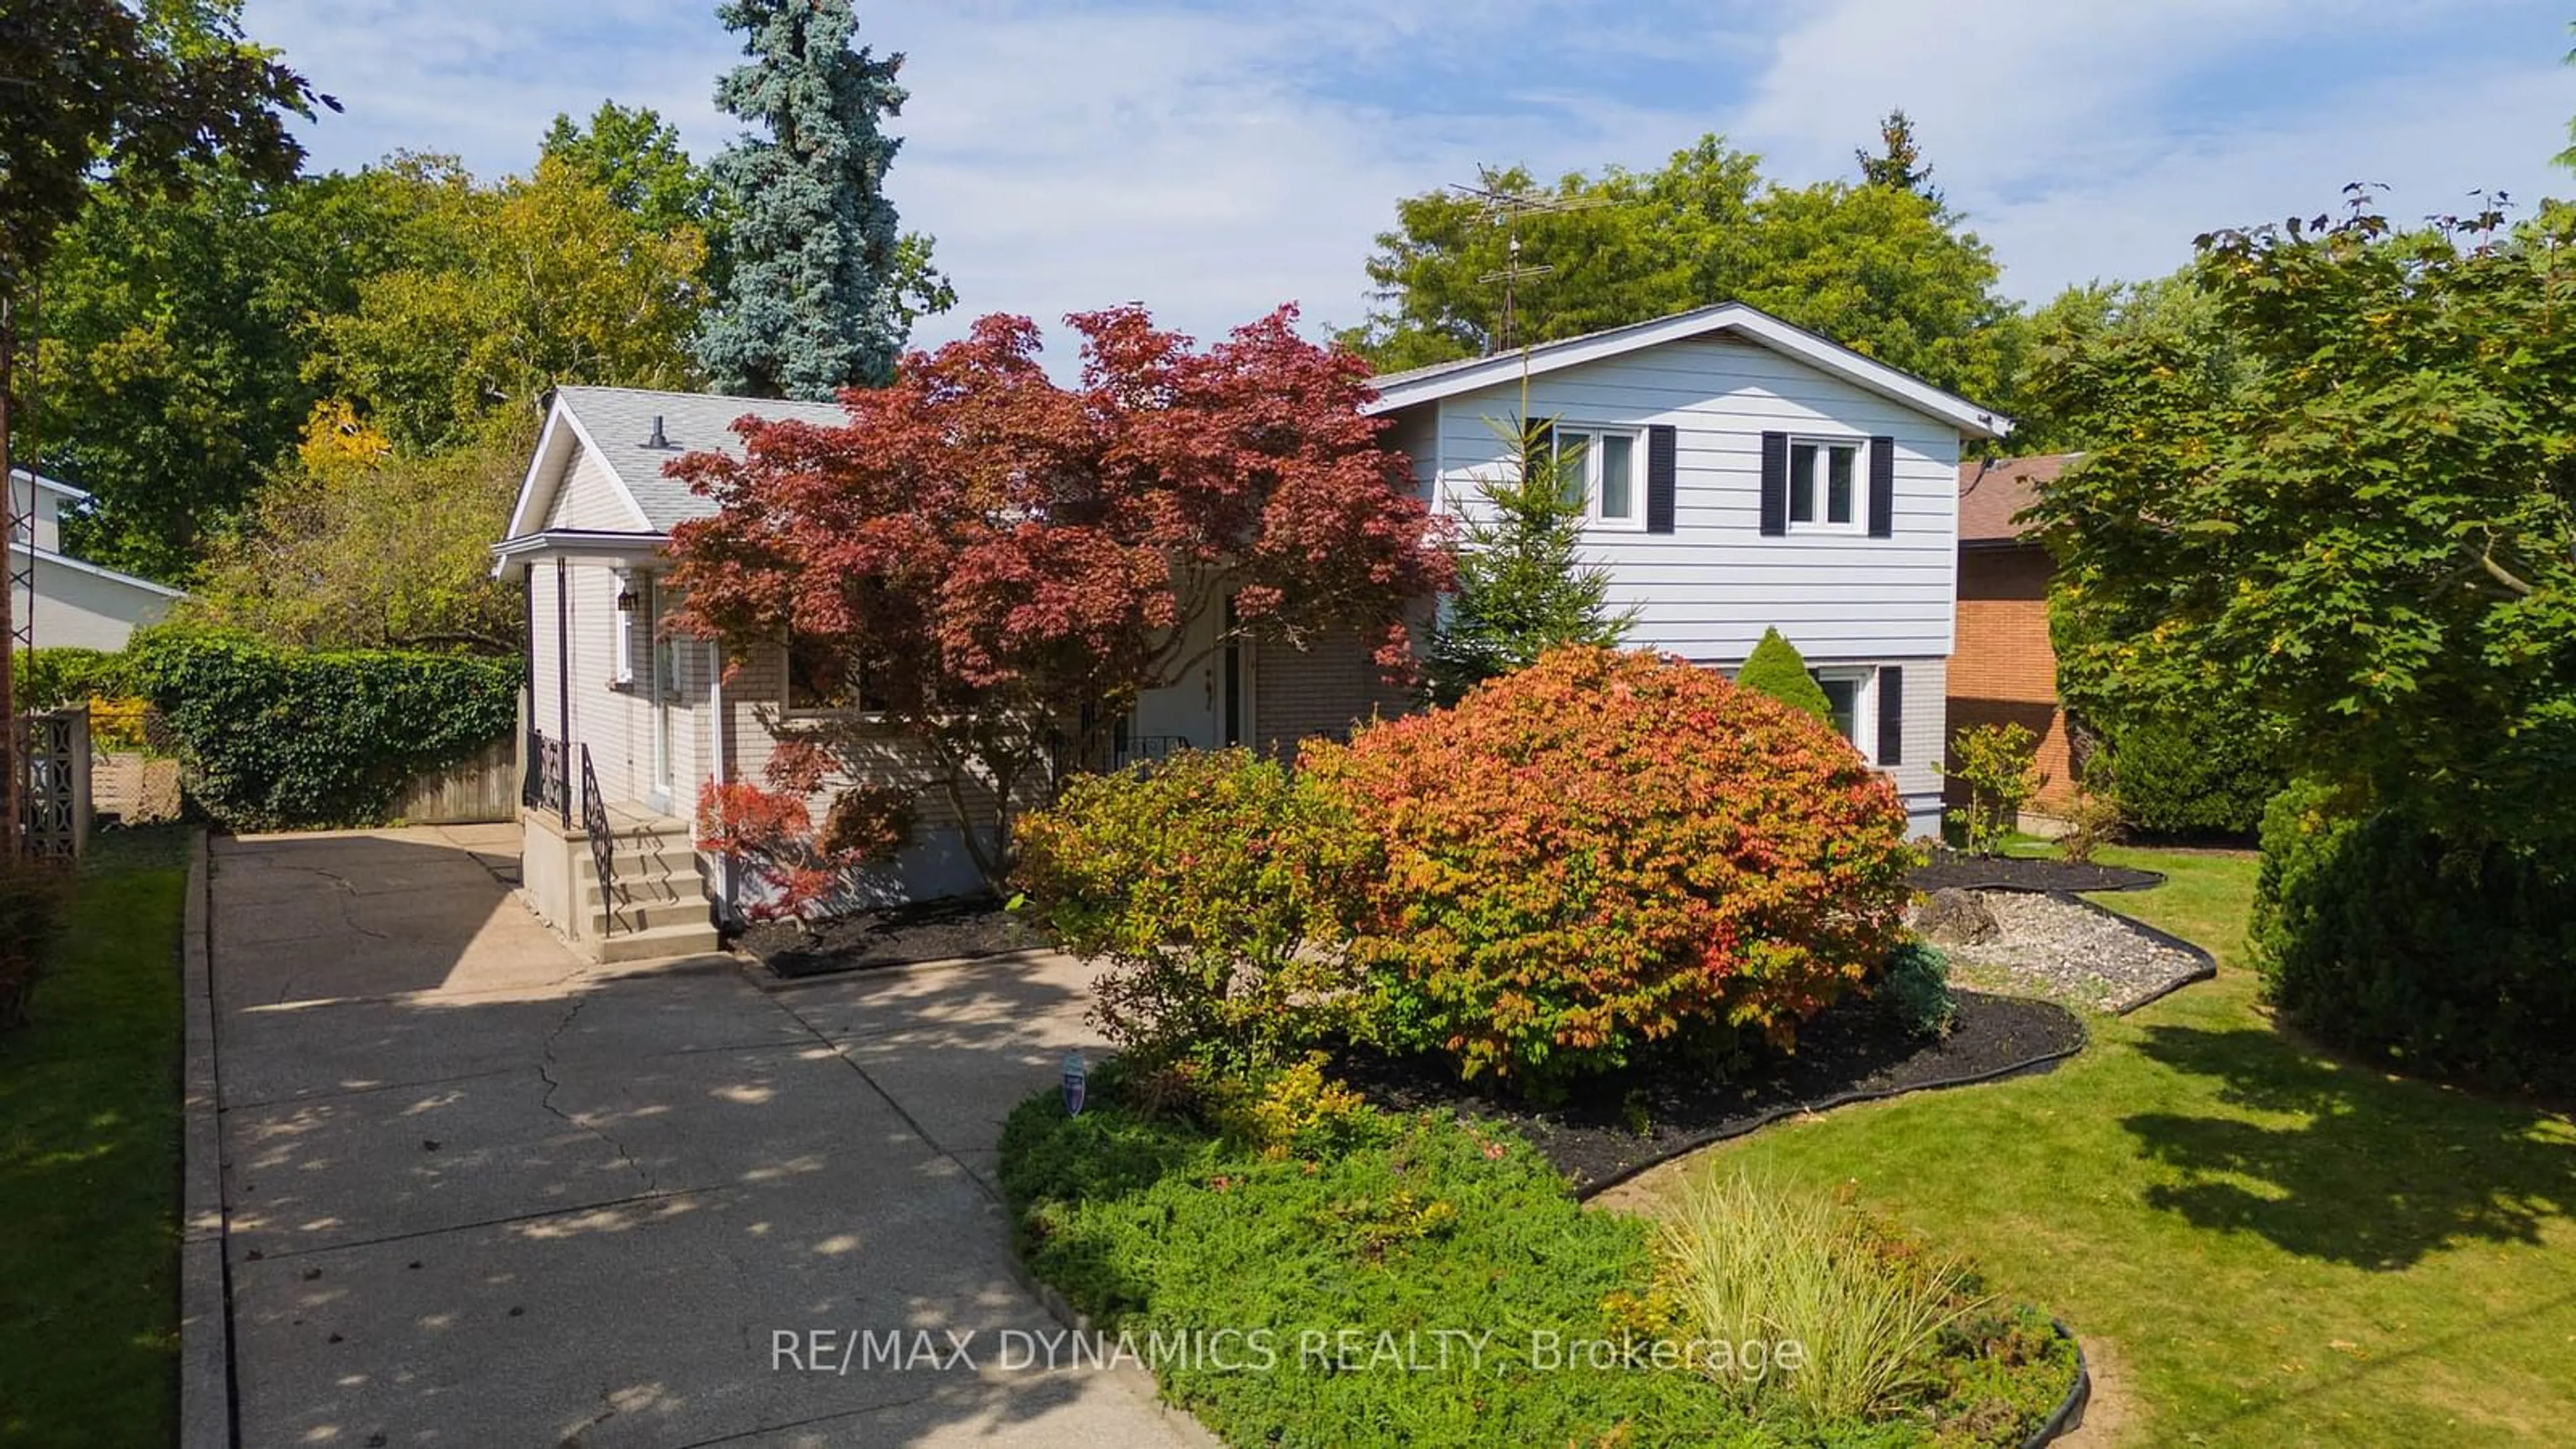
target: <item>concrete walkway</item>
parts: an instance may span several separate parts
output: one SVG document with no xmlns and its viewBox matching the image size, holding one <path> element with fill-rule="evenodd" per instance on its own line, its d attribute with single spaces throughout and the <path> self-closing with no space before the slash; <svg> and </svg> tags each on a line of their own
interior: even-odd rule
<svg viewBox="0 0 2576 1449">
<path fill-rule="evenodd" d="M 243 1445 L 1163 1445 L 1207 1442 L 1196 1426 L 1154 1405 L 1140 1373 L 1006 1366 L 1006 1334 L 1054 1333 L 1056 1325 L 1014 1276 L 992 1180 L 1000 1118 L 1025 1094 L 1049 1086 L 1068 1046 L 1097 1047 L 1082 1023 L 1084 972 L 1066 960 L 884 973 L 766 992 L 727 956 L 632 967 L 586 968 L 510 896 L 517 828 L 493 825 L 216 841 L 212 860 L 211 939 L 236 1415 Z"/>
</svg>

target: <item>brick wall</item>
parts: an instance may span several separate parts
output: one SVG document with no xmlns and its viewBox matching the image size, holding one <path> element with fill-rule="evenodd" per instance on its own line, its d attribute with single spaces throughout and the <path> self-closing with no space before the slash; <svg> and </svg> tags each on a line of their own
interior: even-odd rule
<svg viewBox="0 0 2576 1449">
<path fill-rule="evenodd" d="M 1337 633 L 1312 641 L 1304 651 L 1274 640 L 1259 645 L 1254 672 L 1254 748 L 1293 760 L 1298 741 L 1315 736 L 1346 740 L 1354 726 L 1378 715 L 1401 715 L 1416 707 L 1408 689 L 1385 682 L 1368 646 L 1354 633 Z"/>
<path fill-rule="evenodd" d="M 1960 552 L 1955 650 L 1949 662 L 1947 685 L 1948 727 L 1954 737 L 1960 729 L 1986 724 L 2021 723 L 2040 735 L 2039 766 L 2048 779 L 2039 799 L 2044 804 L 2063 802 L 2073 776 L 2064 713 L 2055 699 L 2055 657 L 2049 641 L 2046 596 L 2052 563 L 2036 544 L 1998 548 L 1964 549 Z M 1963 792 L 1955 782 L 1944 787 L 1952 805 L 1960 804 Z"/>
</svg>

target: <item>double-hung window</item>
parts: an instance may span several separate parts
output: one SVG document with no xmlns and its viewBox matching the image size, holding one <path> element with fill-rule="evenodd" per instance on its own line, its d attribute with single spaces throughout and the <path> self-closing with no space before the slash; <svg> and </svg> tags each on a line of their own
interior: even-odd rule
<svg viewBox="0 0 2576 1449">
<path fill-rule="evenodd" d="M 787 711 L 790 718 L 879 714 L 887 705 L 872 687 L 866 670 L 821 642 L 798 636 L 792 638 L 786 651 Z"/>
<path fill-rule="evenodd" d="M 1604 528 L 1644 529 L 1643 447 L 1637 430 L 1558 425 L 1553 431 L 1567 501 L 1583 503 L 1587 522 Z"/>
<path fill-rule="evenodd" d="M 1881 763 L 1878 734 L 1877 669 L 1866 667 L 1823 667 L 1811 671 L 1827 698 L 1832 726 L 1872 764 Z"/>
<path fill-rule="evenodd" d="M 1858 495 L 1865 441 L 1858 439 L 1793 438 L 1789 444 L 1788 499 L 1788 528 L 1793 531 L 1859 532 L 1861 525 Z"/>
</svg>

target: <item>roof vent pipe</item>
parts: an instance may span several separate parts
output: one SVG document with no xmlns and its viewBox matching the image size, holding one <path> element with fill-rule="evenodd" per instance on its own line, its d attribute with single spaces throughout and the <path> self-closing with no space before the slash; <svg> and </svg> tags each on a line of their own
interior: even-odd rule
<svg viewBox="0 0 2576 1449">
<path fill-rule="evenodd" d="M 666 450 L 672 446 L 665 434 L 663 415 L 653 415 L 651 435 L 646 441 L 645 446 L 659 450 Z"/>
</svg>

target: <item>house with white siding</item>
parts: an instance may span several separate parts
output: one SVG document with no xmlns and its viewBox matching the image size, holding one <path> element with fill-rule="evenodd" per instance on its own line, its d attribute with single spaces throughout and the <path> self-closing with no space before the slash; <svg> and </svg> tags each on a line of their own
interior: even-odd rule
<svg viewBox="0 0 2576 1449">
<path fill-rule="evenodd" d="M 1627 642 L 1732 673 L 1775 625 L 1804 656 L 1834 705 L 1837 725 L 1862 754 L 1893 777 L 1918 835 L 1936 835 L 1941 817 L 1946 662 L 1954 644 L 1958 457 L 1963 439 L 2001 438 L 2009 419 L 1749 306 L 1722 304 L 1501 355 L 1380 376 L 1374 410 L 1390 419 L 1389 444 L 1408 453 L 1438 509 L 1476 509 L 1481 487 L 1515 467 L 1520 419 L 1559 446 L 1579 443 L 1587 512 L 1585 554 L 1608 573 L 1608 607 L 1635 610 Z"/>
<path fill-rule="evenodd" d="M 39 648 L 73 647 L 113 652 L 124 648 L 136 628 L 159 621 L 184 594 L 180 590 L 72 556 L 62 551 L 61 518 L 63 511 L 88 505 L 92 495 L 52 478 L 23 469 L 11 472 L 8 519 L 20 520 L 8 542 L 7 574 L 14 620 Z"/>
<path fill-rule="evenodd" d="M 1773 625 L 1808 656 L 1856 748 L 1892 775 L 1920 832 L 1939 825 L 1945 663 L 1952 647 L 1957 462 L 1962 438 L 2001 437 L 2007 419 L 1751 308 L 1728 304 L 1490 358 L 1383 376 L 1374 405 L 1436 508 L 1477 508 L 1480 486 L 1513 465 L 1518 419 L 1538 420 L 1560 447 L 1580 444 L 1589 514 L 1585 550 L 1610 576 L 1612 606 L 1636 608 L 1631 642 L 1732 672 Z M 664 472 L 685 451 L 739 448 L 731 425 L 745 416 L 839 422 L 839 406 L 609 388 L 559 388 L 498 553 L 500 575 L 524 582 L 529 624 L 525 887 L 533 906 L 577 942 L 608 958 L 703 949 L 738 888 L 718 862 L 697 859 L 687 819 L 703 781 L 759 778 L 777 735 L 805 716 L 846 706 L 811 687 L 787 643 L 728 667 L 718 646 L 668 627 L 677 602 L 659 583 L 670 528 L 714 508 Z M 1238 744 L 1292 756 L 1297 741 L 1410 707 L 1406 694 L 1385 684 L 1356 639 L 1210 649 L 1188 677 L 1141 697 L 1117 733 L 1117 757 Z M 892 876 L 915 899 L 972 891 L 979 884 L 923 763 L 917 837 Z M 903 742 L 889 740 L 887 778 L 909 771 Z"/>
</svg>

